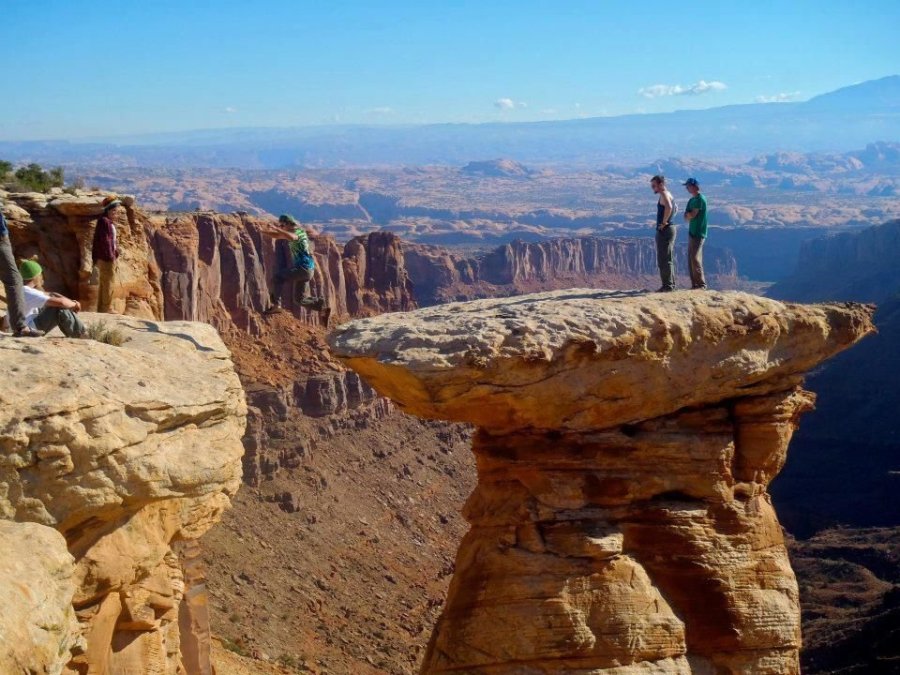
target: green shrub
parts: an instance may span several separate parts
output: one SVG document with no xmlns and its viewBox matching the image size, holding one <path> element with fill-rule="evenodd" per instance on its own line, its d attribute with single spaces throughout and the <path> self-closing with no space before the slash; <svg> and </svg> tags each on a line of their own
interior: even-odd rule
<svg viewBox="0 0 900 675">
<path fill-rule="evenodd" d="M 64 171 L 60 166 L 46 171 L 38 163 L 31 163 L 15 171 L 14 177 L 18 187 L 38 192 L 46 192 L 55 187 L 62 187 L 64 184 Z"/>
<path fill-rule="evenodd" d="M 222 638 L 222 644 L 225 649 L 232 652 L 245 657 L 249 656 L 248 650 L 246 648 L 241 642 L 228 639 L 229 638 Z"/>
<path fill-rule="evenodd" d="M 108 327 L 105 322 L 100 321 L 86 326 L 86 337 L 96 341 L 114 346 L 120 346 L 128 340 L 120 329 Z"/>
<path fill-rule="evenodd" d="M 285 653 L 280 655 L 277 660 L 280 665 L 286 668 L 290 668 L 292 669 L 296 668 L 299 664 L 298 660 L 293 656 L 289 654 Z"/>
</svg>

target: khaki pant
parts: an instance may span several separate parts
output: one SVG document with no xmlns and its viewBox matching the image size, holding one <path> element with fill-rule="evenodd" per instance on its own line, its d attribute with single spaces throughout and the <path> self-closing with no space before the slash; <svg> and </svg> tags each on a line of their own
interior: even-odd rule
<svg viewBox="0 0 900 675">
<path fill-rule="evenodd" d="M 95 263 L 99 271 L 99 283 L 98 304 L 97 311 L 101 313 L 110 313 L 113 297 L 113 287 L 115 282 L 116 262 L 112 261 L 97 260 Z"/>
<path fill-rule="evenodd" d="M 700 237 L 689 236 L 688 257 L 688 266 L 693 289 L 704 289 L 707 287 L 704 275 L 702 263 L 702 249 L 705 239 Z"/>
</svg>

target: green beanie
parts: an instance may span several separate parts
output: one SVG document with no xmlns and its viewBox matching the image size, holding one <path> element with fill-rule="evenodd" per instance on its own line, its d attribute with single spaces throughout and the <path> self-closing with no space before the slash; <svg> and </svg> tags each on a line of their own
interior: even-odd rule
<svg viewBox="0 0 900 675">
<path fill-rule="evenodd" d="M 40 264 L 33 260 L 24 260 L 20 263 L 19 270 L 24 281 L 29 281 L 42 274 L 42 268 Z"/>
</svg>

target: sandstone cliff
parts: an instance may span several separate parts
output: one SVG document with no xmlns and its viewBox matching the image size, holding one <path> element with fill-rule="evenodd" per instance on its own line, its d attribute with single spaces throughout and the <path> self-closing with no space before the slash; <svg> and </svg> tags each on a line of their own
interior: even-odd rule
<svg viewBox="0 0 900 675">
<path fill-rule="evenodd" d="M 844 305 L 791 306 L 745 294 L 683 292 L 665 296 L 580 289 L 507 299 L 458 304 L 352 322 L 329 337 L 335 353 L 405 411 L 427 417 L 471 422 L 480 427 L 473 442 L 480 482 L 464 508 L 471 529 L 461 544 L 447 603 L 424 660 L 423 672 L 765 673 L 779 675 L 799 672 L 800 620 L 797 587 L 767 487 L 784 464 L 788 443 L 801 413 L 812 406 L 813 396 L 800 388 L 804 372 L 871 332 L 871 307 Z"/>
<path fill-rule="evenodd" d="M 440 247 L 406 243 L 404 260 L 419 305 L 431 305 L 454 300 L 493 297 L 543 290 L 552 290 L 579 285 L 628 288 L 657 287 L 659 282 L 654 241 L 648 238 L 622 238 L 587 236 L 575 238 L 555 238 L 532 242 L 518 240 L 495 248 L 482 256 L 468 257 Z M 710 246 L 705 252 L 705 266 L 712 283 L 719 287 L 734 288 L 739 282 L 736 260 L 730 251 Z M 689 286 L 686 276 L 686 244 L 676 246 L 676 266 L 681 286 Z"/>
<path fill-rule="evenodd" d="M 12 193 L 5 196 L 4 212 L 9 222 L 11 239 L 17 258 L 37 256 L 43 268 L 47 287 L 81 301 L 85 309 L 96 308 L 98 288 L 96 277 L 92 278 L 92 264 L 91 249 L 96 218 L 100 214 L 103 195 L 83 193 L 74 196 L 55 189 L 49 193 Z M 118 224 L 117 232 L 121 254 L 118 265 L 112 311 L 148 318 L 161 318 L 163 299 L 159 283 L 159 272 L 145 234 L 147 218 L 135 205 L 132 197 L 122 197 L 127 217 Z"/>
<path fill-rule="evenodd" d="M 571 239 L 562 238 L 536 242 L 518 241 L 499 247 L 481 261 L 481 278 L 496 284 L 510 284 L 540 281 L 551 281 L 555 278 L 571 279 L 575 276 L 588 277 L 595 275 L 617 275 L 625 277 L 654 276 L 658 274 L 655 242 L 648 238 L 625 239 L 594 237 L 582 237 Z M 712 277 L 737 277 L 736 261 L 730 252 L 711 247 L 705 253 L 705 266 Z M 687 257 L 686 243 L 676 246 L 676 261 L 683 263 Z M 678 264 L 680 274 L 685 274 L 684 264 Z"/>
<path fill-rule="evenodd" d="M 42 556 L 33 555 L 30 546 L 4 547 L 0 553 L 0 584 L 9 565 L 23 565 L 30 570 L 16 581 L 47 579 L 17 606 L 57 612 L 55 645 L 67 673 L 210 673 L 208 631 L 201 572 L 189 545 L 217 521 L 240 485 L 242 445 L 246 411 L 243 391 L 222 341 L 210 326 L 180 322 L 162 324 L 140 319 L 87 316 L 88 321 L 110 320 L 128 339 L 120 348 L 87 340 L 2 340 L 0 369 L 14 380 L 0 392 L 0 518 L 34 524 L 48 541 L 63 535 L 70 556 L 49 546 Z M 25 666 L 25 672 L 59 672 L 58 664 Z M 78 622 L 76 631 L 65 631 L 64 621 L 73 609 Z M 50 621 L 43 620 L 43 630 L 50 632 Z M 68 595 L 65 607 L 57 604 Z"/>
<path fill-rule="evenodd" d="M 53 529 L 34 523 L 22 523 L 0 520 L 0 595 L 3 599 L 3 610 L 0 616 L 0 672 L 56 675 L 63 670 L 76 643 L 77 630 L 72 602 L 75 591 L 73 558 L 67 550 L 65 539 Z"/>
<path fill-rule="evenodd" d="M 896 220 L 855 232 L 846 232 L 818 238 L 803 243 L 795 270 L 791 276 L 771 288 L 769 293 L 772 297 L 803 301 L 815 301 L 825 297 L 841 300 L 872 301 L 879 302 L 896 294 L 900 288 L 900 270 L 896 263 L 900 253 L 900 220 Z"/>
</svg>

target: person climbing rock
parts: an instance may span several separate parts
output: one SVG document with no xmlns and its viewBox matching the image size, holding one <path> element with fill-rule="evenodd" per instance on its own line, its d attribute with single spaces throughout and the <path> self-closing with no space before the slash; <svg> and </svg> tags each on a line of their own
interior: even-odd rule
<svg viewBox="0 0 900 675">
<path fill-rule="evenodd" d="M 677 229 L 672 220 L 677 212 L 677 206 L 673 197 L 666 185 L 666 178 L 661 175 L 656 175 L 651 180 L 651 190 L 658 195 L 655 236 L 657 252 L 657 260 L 662 284 L 657 292 L 668 292 L 676 290 L 676 283 L 675 266 L 673 256 Z"/>
<path fill-rule="evenodd" d="M 20 263 L 19 271 L 24 283 L 23 290 L 26 320 L 29 326 L 46 334 L 58 327 L 67 338 L 84 338 L 87 332 L 83 323 L 76 314 L 82 309 L 80 303 L 56 293 L 47 293 L 42 290 L 42 266 L 34 260 L 25 260 Z"/>
<path fill-rule="evenodd" d="M 16 265 L 7 224 L 2 212 L 0 212 L 0 277 L 5 288 L 9 326 L 15 337 L 40 337 L 42 333 L 27 324 L 23 288 L 23 280 Z"/>
<path fill-rule="evenodd" d="M 707 289 L 702 263 L 702 248 L 707 236 L 708 227 L 707 218 L 707 202 L 705 196 L 701 193 L 699 183 L 696 178 L 689 178 L 683 184 L 691 195 L 684 213 L 684 219 L 689 221 L 688 266 L 693 289 Z"/>
<path fill-rule="evenodd" d="M 330 308 L 326 306 L 325 299 L 308 295 L 310 282 L 314 276 L 315 263 L 308 234 L 298 221 L 290 215 L 284 214 L 279 217 L 278 226 L 270 226 L 261 230 L 263 234 L 274 239 L 289 241 L 290 260 L 288 265 L 278 270 L 273 278 L 273 289 L 270 295 L 271 306 L 265 312 L 270 313 L 281 311 L 283 286 L 287 282 L 291 282 L 296 294 L 296 285 L 301 284 L 299 305 L 318 311 L 323 324 L 327 326 L 330 315 Z"/>
<path fill-rule="evenodd" d="M 103 213 L 98 217 L 95 229 L 92 248 L 92 256 L 94 265 L 99 269 L 99 286 L 97 311 L 101 313 L 109 313 L 111 309 L 116 272 L 116 264 L 119 254 L 118 240 L 115 219 L 119 214 L 123 203 L 114 195 L 108 195 L 102 202 Z"/>
</svg>

